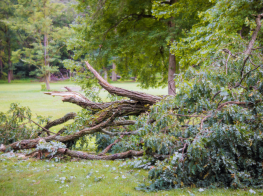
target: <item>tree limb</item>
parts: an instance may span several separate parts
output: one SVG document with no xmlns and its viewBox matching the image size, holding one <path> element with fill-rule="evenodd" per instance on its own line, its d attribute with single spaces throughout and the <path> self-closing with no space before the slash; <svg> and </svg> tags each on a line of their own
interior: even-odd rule
<svg viewBox="0 0 263 196">
<path fill-rule="evenodd" d="M 77 114 L 73 112 L 66 114 L 64 117 L 60 118 L 48 123 L 44 128 L 46 129 L 41 129 L 44 131 L 51 128 L 52 127 L 56 126 L 57 125 L 62 124 L 68 121 L 69 120 L 73 119 L 75 118 Z M 50 135 L 48 131 L 47 133 L 49 135 Z"/>
<path fill-rule="evenodd" d="M 60 154 L 65 154 L 69 156 L 83 159 L 92 160 L 112 160 L 128 158 L 134 156 L 141 156 L 145 153 L 144 152 L 143 150 L 139 151 L 130 150 L 126 152 L 118 153 L 110 155 L 106 155 L 102 156 L 88 154 L 80 151 L 74 151 L 67 149 L 63 148 L 59 148 L 57 153 Z"/>
<path fill-rule="evenodd" d="M 113 143 L 109 145 L 99 154 L 97 155 L 100 156 L 105 155 L 112 147 L 113 146 L 120 141 L 121 141 L 121 138 L 123 138 L 123 135 L 121 135 L 120 138 L 116 139 Z"/>
<path fill-rule="evenodd" d="M 140 92 L 126 90 L 121 88 L 115 87 L 111 85 L 101 77 L 95 69 L 86 61 L 86 63 L 85 61 L 87 67 L 94 75 L 98 80 L 100 85 L 111 94 L 115 94 L 116 95 L 130 98 L 130 99 L 138 101 L 145 104 L 155 104 L 156 102 L 161 100 L 161 97 L 156 96 Z"/>
<path fill-rule="evenodd" d="M 257 37 L 259 30 L 260 32 L 261 25 L 261 21 L 260 21 L 263 16 L 263 13 L 256 16 L 256 23 L 257 25 L 254 32 L 253 31 L 252 37 L 248 45 L 247 49 L 244 53 L 244 54 L 249 55 L 250 55 L 254 44 Z"/>
</svg>

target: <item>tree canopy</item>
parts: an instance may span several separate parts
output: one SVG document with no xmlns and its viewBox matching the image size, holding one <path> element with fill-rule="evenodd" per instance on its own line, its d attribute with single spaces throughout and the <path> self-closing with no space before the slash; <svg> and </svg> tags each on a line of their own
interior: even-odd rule
<svg viewBox="0 0 263 196">
<path fill-rule="evenodd" d="M 180 58 L 169 53 L 171 43 L 184 37 L 184 32 L 191 29 L 194 24 L 198 22 L 197 12 L 211 7 L 212 3 L 208 1 L 172 1 L 164 3 L 160 1 L 143 1 L 139 0 L 133 1 L 128 0 L 122 1 L 118 0 L 114 1 L 80 1 L 77 8 L 84 16 L 77 19 L 78 23 L 73 28 L 77 34 L 76 37 L 69 46 L 70 49 L 75 49 L 75 57 L 76 59 L 83 55 L 91 61 L 95 63 L 97 68 L 102 68 L 113 62 L 116 64 L 118 73 L 124 78 L 135 76 L 143 88 L 162 86 L 167 85 L 167 80 L 172 80 L 176 71 L 179 72 L 179 63 L 175 60 Z M 190 11 L 185 13 L 184 9 L 189 3 L 191 7 Z M 168 88 L 174 90 L 169 84 Z M 171 8 L 173 12 L 169 12 Z"/>
</svg>

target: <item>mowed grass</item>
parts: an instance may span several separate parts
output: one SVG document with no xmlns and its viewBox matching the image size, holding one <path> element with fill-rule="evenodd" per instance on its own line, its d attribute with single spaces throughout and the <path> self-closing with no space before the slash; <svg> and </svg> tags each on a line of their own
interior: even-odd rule
<svg viewBox="0 0 263 196">
<path fill-rule="evenodd" d="M 248 190 L 218 189 L 205 189 L 202 193 L 196 188 L 183 188 L 166 191 L 153 192 L 149 193 L 135 190 L 135 187 L 142 183 L 147 182 L 147 171 L 143 170 L 121 167 L 122 161 L 90 161 L 68 162 L 61 162 L 57 163 L 53 161 L 43 160 L 36 160 L 32 159 L 26 160 L 21 160 L 13 158 L 4 158 L 0 156 L 0 196 L 27 196 L 36 195 L 40 196 L 44 195 L 61 196 L 59 195 L 78 196 L 84 195 L 101 196 L 115 195 L 126 196 L 148 195 L 155 196 L 172 196 L 176 195 L 180 196 L 197 195 L 195 196 L 226 195 L 251 195 Z M 259 196 L 261 194 L 259 190 L 255 190 Z"/>
<path fill-rule="evenodd" d="M 152 196 L 161 195 L 192 195 L 251 195 L 248 190 L 216 189 L 207 189 L 203 192 L 199 192 L 198 189 L 194 189 L 186 188 L 150 193 L 134 190 L 139 184 L 148 182 L 147 175 L 148 171 L 119 166 L 124 162 L 122 161 L 98 161 L 60 162 L 55 162 L 54 159 L 48 160 L 37 160 L 33 159 L 25 160 L 20 160 L 16 158 L 6 158 L 0 154 L 0 196 L 47 195 L 72 195 L 76 196 L 87 195 L 154 195 Z M 54 97 L 46 95 L 41 91 L 40 83 L 16 83 L 10 84 L 0 83 L 0 111 L 4 112 L 8 111 L 10 104 L 14 102 L 20 103 L 23 106 L 29 106 L 34 114 L 46 116 L 53 116 L 54 119 L 64 116 L 67 112 L 76 112 L 80 110 L 79 107 L 69 103 L 63 103 L 59 97 Z M 143 90 L 137 87 L 137 83 L 129 82 L 117 83 L 113 83 L 113 85 L 131 90 L 141 91 L 157 95 L 167 94 L 167 89 L 155 89 Z M 77 86 L 72 82 L 59 82 L 51 84 L 51 90 L 64 91 L 63 87 L 66 86 L 72 87 Z M 102 91 L 101 96 L 105 101 L 107 93 Z M 257 195 L 261 194 L 259 190 L 255 190 Z"/>
<path fill-rule="evenodd" d="M 78 106 L 70 103 L 62 102 L 62 97 L 55 97 L 48 95 L 44 94 L 44 91 L 41 91 L 41 83 L 37 82 L 26 82 L 22 83 L 0 83 L 0 111 L 7 112 L 10 107 L 10 103 L 20 103 L 21 106 L 29 106 L 33 114 L 33 119 L 36 119 L 36 114 L 44 116 L 52 116 L 52 119 L 56 119 L 62 117 L 66 114 L 70 112 L 77 112 L 82 109 Z M 167 94 L 167 88 L 161 89 L 151 89 L 147 90 L 138 88 L 138 83 L 132 82 L 119 82 L 112 85 L 131 90 L 144 92 L 152 94 L 157 95 Z M 68 82 L 61 82 L 51 83 L 51 91 L 65 91 L 64 87 L 79 87 L 73 83 L 75 82 L 66 81 Z M 101 91 L 101 96 L 103 100 L 106 100 L 108 93 L 105 91 Z M 60 126 L 51 128 L 51 130 L 58 130 L 63 126 Z"/>
<path fill-rule="evenodd" d="M 70 103 L 63 103 L 60 97 L 53 97 L 49 95 L 45 95 L 43 91 L 41 91 L 41 83 L 35 82 L 33 83 L 14 83 L 8 84 L 4 83 L 0 84 L 0 111 L 6 112 L 9 108 L 10 104 L 15 102 L 19 103 L 23 106 L 29 106 L 33 113 L 40 115 L 47 116 L 52 116 L 55 118 L 63 117 L 62 116 L 69 112 L 76 112 L 80 110 L 80 107 Z M 161 89 L 148 89 L 150 90 L 140 89 L 137 85 L 139 83 L 131 82 L 119 82 L 112 84 L 118 87 L 123 88 L 130 90 L 139 91 L 157 95 L 167 94 L 167 88 Z M 65 91 L 64 86 L 73 87 L 78 87 L 72 82 L 61 82 L 51 83 L 51 91 Z M 102 91 L 101 96 L 105 101 L 107 96 L 107 91 Z"/>
</svg>

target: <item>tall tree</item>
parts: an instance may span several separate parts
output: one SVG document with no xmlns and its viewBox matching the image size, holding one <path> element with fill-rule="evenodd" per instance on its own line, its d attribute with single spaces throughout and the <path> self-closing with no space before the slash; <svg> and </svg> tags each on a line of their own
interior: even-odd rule
<svg viewBox="0 0 263 196">
<path fill-rule="evenodd" d="M 12 51 L 16 49 L 17 47 L 17 38 L 14 32 L 11 27 L 11 25 L 8 21 L 14 16 L 14 5 L 16 4 L 16 0 L 4 0 L 0 2 L 0 19 L 1 17 L 0 24 L 0 40 L 1 38 L 0 45 L 0 57 L 1 77 L 4 73 L 3 72 L 4 67 L 8 68 L 7 69 L 8 75 L 8 82 L 10 83 L 13 78 L 13 71 L 14 67 L 12 65 Z"/>
<path fill-rule="evenodd" d="M 16 51 L 16 56 L 22 59 L 21 60 L 27 64 L 36 66 L 38 68 L 31 73 L 45 78 L 46 86 L 47 90 L 50 90 L 50 74 L 57 71 L 58 67 L 53 65 L 56 60 L 60 58 L 60 49 L 65 46 L 65 41 L 70 35 L 70 29 L 66 26 L 61 26 L 57 20 L 62 18 L 63 12 L 65 8 L 65 5 L 61 3 L 54 3 L 48 0 L 35 0 L 31 1 L 27 0 L 18 0 L 19 3 L 16 7 L 17 18 L 13 22 L 14 26 L 18 29 L 23 29 L 27 33 L 31 40 L 30 44 L 23 47 L 22 51 Z"/>
<path fill-rule="evenodd" d="M 197 1 L 202 2 L 200 6 L 195 2 L 196 9 L 192 9 L 190 13 L 180 11 L 185 4 L 179 0 L 164 1 L 138 0 L 119 0 L 107 1 L 101 0 L 99 1 L 79 1 L 77 8 L 83 17 L 79 17 L 74 28 L 76 32 L 76 38 L 70 45 L 69 49 L 77 49 L 75 58 L 79 58 L 80 56 L 84 55 L 96 64 L 101 70 L 104 66 L 99 63 L 101 58 L 106 58 L 110 59 L 115 57 L 113 61 L 116 65 L 118 72 L 122 77 L 126 77 L 130 74 L 137 77 L 142 87 L 146 88 L 151 87 L 164 86 L 168 84 L 168 92 L 171 96 L 175 94 L 174 75 L 177 69 L 176 64 L 177 55 L 169 53 L 171 43 L 178 40 L 182 37 L 185 30 L 189 29 L 198 21 L 197 12 L 207 8 L 213 4 L 208 1 Z M 161 8 L 165 11 L 164 17 L 160 16 Z M 161 80 L 156 76 L 161 76 Z M 168 12 L 165 10 L 174 10 Z M 76 39 L 79 40 L 76 45 Z M 98 49 L 99 52 L 95 54 Z"/>
</svg>

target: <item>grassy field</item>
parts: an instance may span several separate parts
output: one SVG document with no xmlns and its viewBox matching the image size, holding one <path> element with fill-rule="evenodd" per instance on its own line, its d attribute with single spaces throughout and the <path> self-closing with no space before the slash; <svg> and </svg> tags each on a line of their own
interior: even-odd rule
<svg viewBox="0 0 263 196">
<path fill-rule="evenodd" d="M 60 97 L 53 97 L 45 94 L 41 91 L 41 83 L 14 83 L 8 84 L 4 83 L 0 84 L 0 111 L 6 112 L 9 108 L 10 104 L 14 102 L 20 103 L 23 106 L 28 106 L 31 108 L 32 112 L 40 115 L 51 116 L 55 118 L 63 117 L 62 116 L 69 112 L 75 111 L 76 112 L 80 110 L 80 107 L 74 105 L 70 103 L 63 103 Z M 152 94 L 158 95 L 167 94 L 167 88 L 161 89 L 155 89 L 143 90 L 137 87 L 138 83 L 130 82 L 125 82 L 123 83 L 114 83 L 115 86 L 132 90 L 146 92 Z M 65 91 L 64 86 L 72 87 L 77 87 L 73 82 L 58 82 L 56 83 L 51 83 L 51 90 L 58 91 Z M 101 97 L 105 100 L 108 94 L 105 91 L 101 93 Z"/>
<path fill-rule="evenodd" d="M 248 190 L 216 189 L 207 189 L 203 192 L 199 192 L 198 189 L 194 189 L 186 188 L 167 191 L 162 191 L 155 193 L 147 193 L 140 191 L 136 191 L 135 188 L 139 183 L 147 182 L 147 171 L 143 170 L 133 169 L 126 167 L 119 167 L 124 161 L 91 161 L 69 162 L 55 162 L 53 159 L 40 161 L 32 159 L 28 160 L 20 160 L 16 158 L 8 158 L 0 154 L 0 196 L 46 195 L 73 195 L 77 196 L 86 195 L 153 195 L 192 195 L 251 195 Z M 77 112 L 80 108 L 70 103 L 63 103 L 60 98 L 46 95 L 41 91 L 40 83 L 22 83 L 8 84 L 0 83 L 0 111 L 6 112 L 12 102 L 17 102 L 24 106 L 29 106 L 33 112 L 41 115 L 52 116 L 57 119 L 69 112 L 73 111 Z M 122 83 L 114 83 L 113 85 L 131 90 L 142 91 L 153 94 L 158 95 L 167 93 L 167 89 L 155 89 L 143 90 L 138 88 L 136 83 L 130 82 Z M 71 82 L 60 82 L 51 84 L 51 89 L 61 91 L 65 85 L 71 87 L 76 86 Z M 105 99 L 106 97 L 106 91 L 100 95 Z M 258 196 L 261 190 L 255 190 Z"/>
</svg>

